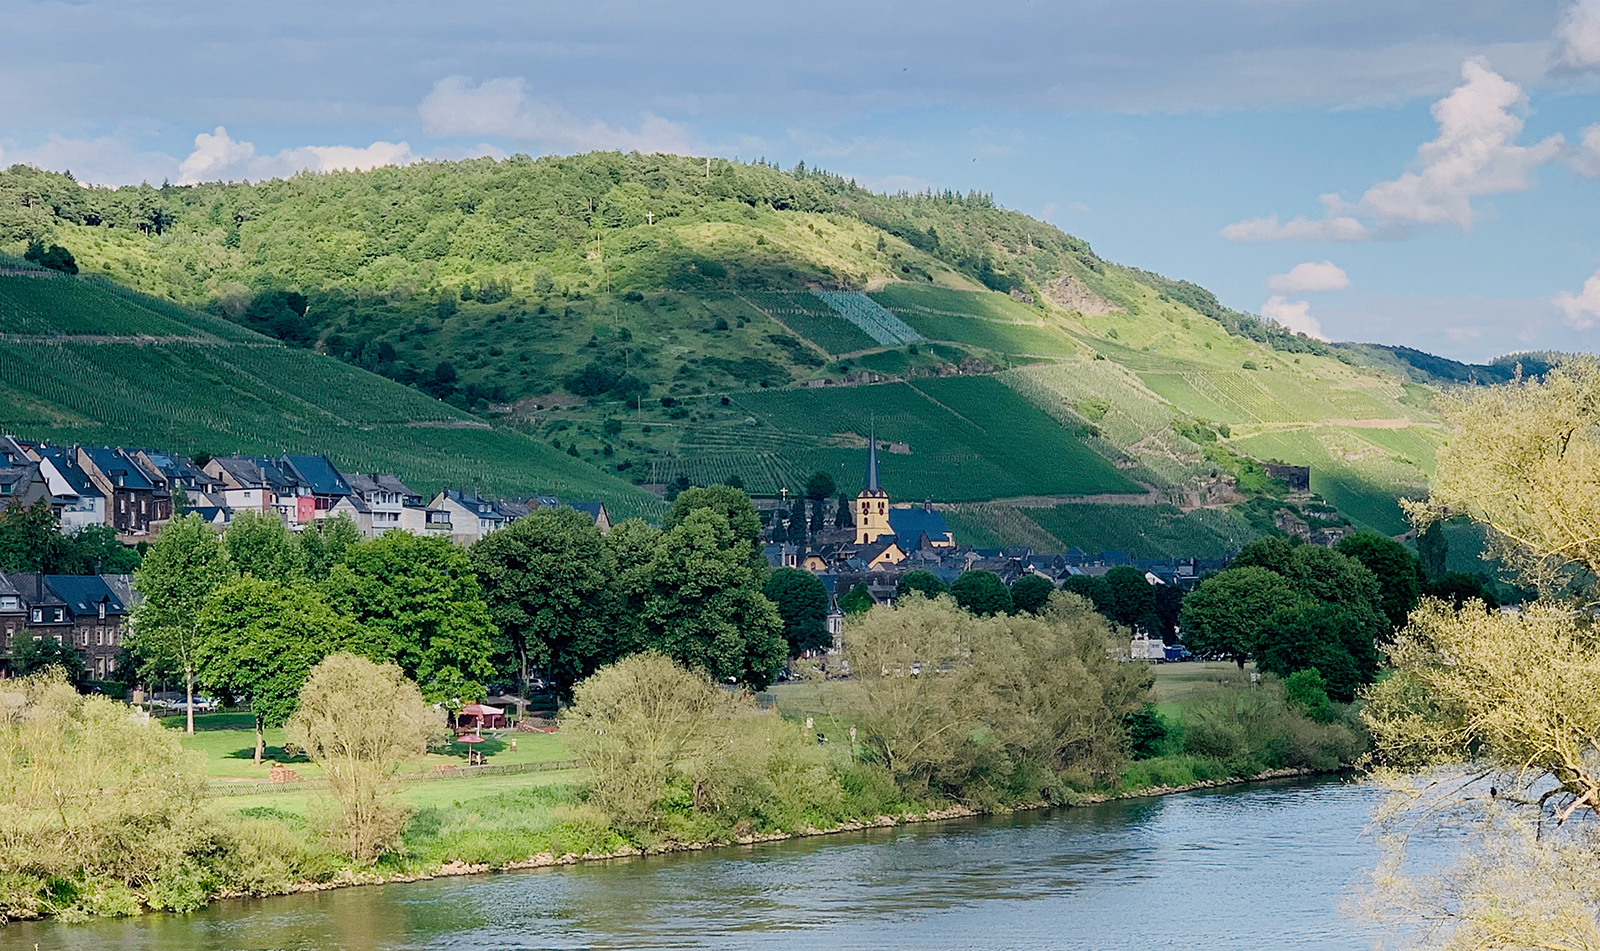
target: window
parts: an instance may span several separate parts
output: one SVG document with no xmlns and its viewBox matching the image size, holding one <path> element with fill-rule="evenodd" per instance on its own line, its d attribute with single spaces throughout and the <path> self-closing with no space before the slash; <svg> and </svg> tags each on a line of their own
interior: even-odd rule
<svg viewBox="0 0 1600 951">
<path fill-rule="evenodd" d="M 55 608 L 53 611 L 53 622 L 58 623 L 62 622 L 64 619 L 64 608 Z"/>
<path fill-rule="evenodd" d="M 43 611 L 39 608 L 33 608 L 31 614 L 31 619 L 33 623 L 43 623 Z"/>
<path fill-rule="evenodd" d="M 106 616 L 106 603 L 103 601 L 98 604 L 98 615 L 99 619 L 104 620 Z"/>
<path fill-rule="evenodd" d="M 147 513 L 147 500 L 141 499 L 139 506 L 139 512 L 142 516 Z"/>
<path fill-rule="evenodd" d="M 102 627 L 97 627 L 95 633 L 95 640 L 96 646 L 104 646 L 104 641 L 105 629 Z"/>
</svg>

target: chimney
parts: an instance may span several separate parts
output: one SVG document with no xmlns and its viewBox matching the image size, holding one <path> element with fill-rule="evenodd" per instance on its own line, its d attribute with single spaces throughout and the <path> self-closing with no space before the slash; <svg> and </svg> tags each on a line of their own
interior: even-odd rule
<svg viewBox="0 0 1600 951">
<path fill-rule="evenodd" d="M 932 513 L 933 511 L 931 500 L 931 497 L 925 500 L 924 510 L 928 513 Z"/>
</svg>

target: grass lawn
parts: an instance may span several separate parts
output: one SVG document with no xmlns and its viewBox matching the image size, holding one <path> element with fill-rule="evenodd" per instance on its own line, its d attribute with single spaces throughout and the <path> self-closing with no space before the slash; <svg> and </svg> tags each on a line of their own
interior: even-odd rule
<svg viewBox="0 0 1600 951">
<path fill-rule="evenodd" d="M 321 769 L 302 755 L 288 756 L 283 751 L 284 735 L 281 727 L 267 730 L 263 765 L 257 766 L 253 763 L 255 737 L 252 716 L 246 712 L 196 715 L 196 734 L 181 739 L 185 747 L 205 753 L 208 777 L 219 780 L 265 780 L 271 762 L 285 763 L 305 778 L 321 777 Z M 571 758 L 561 734 L 516 733 L 489 737 L 477 747 L 491 765 L 515 765 L 565 760 Z M 431 772 L 437 765 L 466 765 L 468 745 L 452 742 L 448 750 L 429 753 L 411 769 L 415 772 Z M 182 716 L 164 720 L 168 728 L 182 732 L 184 726 Z M 518 746 L 514 752 L 509 745 L 513 740 Z"/>
<path fill-rule="evenodd" d="M 473 800 L 529 788 L 576 783 L 578 777 L 578 769 L 405 783 L 398 797 L 413 808 L 448 807 Z M 252 808 L 267 807 L 304 816 L 315 799 L 328 795 L 325 790 L 278 786 L 259 794 L 219 797 L 206 800 L 207 807 L 222 813 L 230 813 Z"/>
<path fill-rule="evenodd" d="M 1155 678 L 1154 691 L 1159 702 L 1165 704 L 1185 699 L 1202 687 L 1218 684 L 1248 683 L 1249 673 L 1254 670 L 1254 663 L 1247 664 L 1243 673 L 1235 663 L 1224 661 L 1159 664 L 1154 667 Z"/>
</svg>

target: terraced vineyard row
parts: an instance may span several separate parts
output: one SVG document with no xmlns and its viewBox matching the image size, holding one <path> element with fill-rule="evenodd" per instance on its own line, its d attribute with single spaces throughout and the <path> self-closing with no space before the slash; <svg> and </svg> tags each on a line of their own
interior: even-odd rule
<svg viewBox="0 0 1600 951">
<path fill-rule="evenodd" d="M 887 346 L 894 346 L 919 342 L 925 339 L 908 325 L 866 294 L 846 291 L 830 292 L 812 292 L 821 300 L 841 316 L 859 328 L 879 344 Z"/>
<path fill-rule="evenodd" d="M 795 293 L 751 291 L 743 295 L 753 305 L 797 333 L 834 355 L 869 349 L 879 345 L 875 339 L 808 292 Z"/>
</svg>

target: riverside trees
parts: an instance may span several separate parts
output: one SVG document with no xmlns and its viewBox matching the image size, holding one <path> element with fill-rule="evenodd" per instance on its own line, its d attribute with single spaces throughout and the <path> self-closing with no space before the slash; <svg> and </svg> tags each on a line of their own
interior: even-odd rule
<svg viewBox="0 0 1600 951">
<path fill-rule="evenodd" d="M 1381 912 L 1445 948 L 1600 947 L 1600 893 L 1593 885 L 1600 844 L 1593 820 L 1600 809 L 1600 707 L 1593 688 L 1600 675 L 1594 607 L 1600 600 L 1600 506 L 1592 489 L 1600 475 L 1600 365 L 1591 357 L 1572 358 L 1539 378 L 1451 396 L 1440 407 L 1452 428 L 1428 500 L 1410 507 L 1414 519 L 1424 529 L 1443 517 L 1463 515 L 1493 531 L 1493 552 L 1542 598 L 1516 615 L 1489 614 L 1481 601 L 1425 603 L 1388 649 L 1395 673 L 1369 690 L 1365 718 L 1375 738 L 1375 762 L 1404 794 L 1388 816 L 1409 833 L 1418 818 L 1441 816 L 1469 823 L 1456 862 L 1427 875 L 1405 869 L 1405 834 L 1395 835 L 1371 900 Z"/>
</svg>

